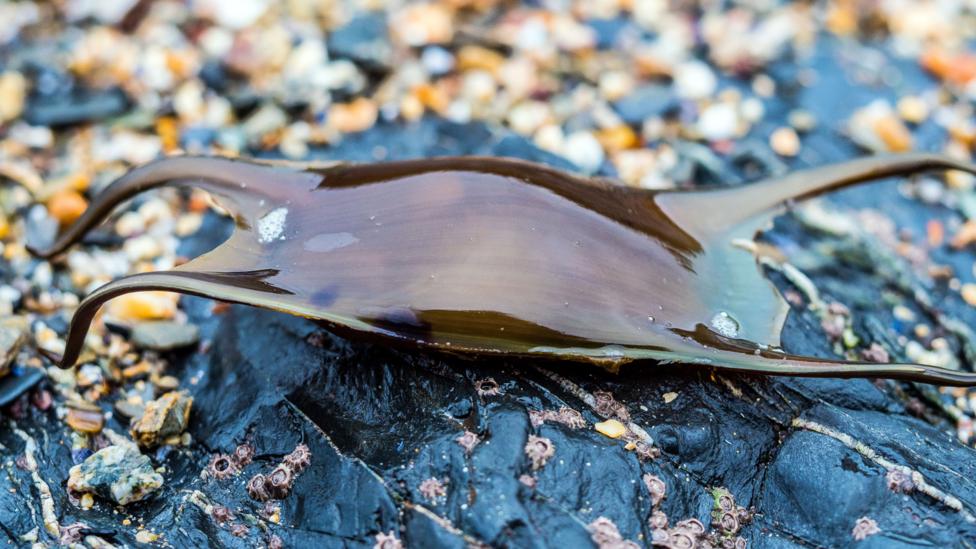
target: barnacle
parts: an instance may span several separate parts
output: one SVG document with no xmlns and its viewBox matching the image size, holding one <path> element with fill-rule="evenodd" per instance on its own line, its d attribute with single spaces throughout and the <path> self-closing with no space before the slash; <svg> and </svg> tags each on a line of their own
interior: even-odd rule
<svg viewBox="0 0 976 549">
<path fill-rule="evenodd" d="M 616 400 L 611 393 L 604 391 L 594 391 L 593 395 L 595 402 L 593 409 L 600 415 L 607 418 L 616 417 L 623 421 L 628 421 L 630 418 L 629 412 L 624 405 Z"/>
<path fill-rule="evenodd" d="M 279 464 L 266 478 L 265 485 L 270 496 L 275 499 L 283 499 L 289 493 L 295 478 L 295 473 L 292 468 L 285 464 Z"/>
<path fill-rule="evenodd" d="M 580 177 L 516 159 L 442 158 L 380 164 L 288 167 L 217 158 L 171 157 L 134 169 L 107 187 L 48 250 L 31 250 L 44 258 L 62 253 L 102 220 L 120 203 L 147 189 L 163 186 L 197 187 L 210 192 L 235 219 L 235 233 L 216 249 L 167 271 L 139 273 L 108 283 L 94 291 L 75 309 L 62 357 L 50 356 L 65 367 L 75 364 L 96 311 L 113 297 L 142 290 L 168 290 L 268 308 L 319 320 L 336 332 L 377 336 L 388 341 L 460 353 L 544 356 L 590 362 L 614 371 L 629 361 L 680 362 L 754 373 L 804 376 L 889 377 L 952 385 L 976 385 L 976 374 L 923 365 L 843 361 L 791 355 L 778 348 L 788 305 L 762 272 L 763 248 L 747 245 L 789 203 L 862 182 L 935 170 L 976 171 L 976 166 L 939 155 L 918 153 L 864 158 L 743 185 L 688 191 L 648 190 Z M 605 410 L 626 422 L 626 409 Z"/>
<path fill-rule="evenodd" d="M 445 482 L 433 477 L 426 479 L 419 485 L 418 490 L 422 497 L 436 504 L 437 500 L 446 497 L 447 491 Z"/>
<path fill-rule="evenodd" d="M 500 388 L 498 383 L 493 378 L 489 377 L 475 381 L 475 389 L 478 395 L 482 397 L 495 396 L 500 394 Z"/>
<path fill-rule="evenodd" d="M 380 532 L 375 537 L 375 543 L 372 549 L 403 549 L 403 544 L 394 534 L 392 530 L 388 533 Z"/>
<path fill-rule="evenodd" d="M 668 517 L 664 512 L 659 510 L 654 510 L 648 520 L 648 524 L 651 529 L 654 530 L 666 529 L 668 525 L 669 521 Z"/>
<path fill-rule="evenodd" d="M 241 444 L 235 448 L 234 452 L 230 457 L 234 464 L 238 469 L 242 469 L 252 461 L 254 454 L 254 447 L 248 444 Z"/>
<path fill-rule="evenodd" d="M 900 469 L 891 469 L 886 475 L 887 488 L 897 493 L 910 493 L 916 489 L 916 483 L 913 477 L 916 473 L 909 473 Z"/>
<path fill-rule="evenodd" d="M 234 516 L 230 509 L 225 506 L 220 505 L 216 505 L 212 507 L 211 516 L 217 523 L 222 524 L 231 520 L 235 517 Z"/>
<path fill-rule="evenodd" d="M 537 470 L 544 466 L 549 459 L 555 454 L 555 448 L 551 441 L 547 438 L 534 435 L 529 435 L 527 442 L 524 449 L 526 455 L 529 459 L 533 470 Z"/>
<path fill-rule="evenodd" d="M 248 482 L 246 488 L 251 498 L 260 501 L 267 501 L 271 497 L 267 487 L 267 480 L 265 475 L 259 473 L 253 476 Z"/>
<path fill-rule="evenodd" d="M 470 455 L 480 441 L 480 438 L 477 434 L 470 431 L 465 431 L 454 440 L 464 449 L 466 455 Z"/>
<path fill-rule="evenodd" d="M 657 507 L 666 496 L 666 486 L 663 480 L 656 476 L 649 473 L 646 473 L 643 477 L 643 481 L 650 495 L 652 506 Z"/>
<path fill-rule="evenodd" d="M 303 444 L 299 444 L 290 454 L 286 455 L 282 464 L 289 468 L 296 475 L 301 472 L 310 465 L 311 457 L 310 451 L 307 445 Z"/>
<path fill-rule="evenodd" d="M 881 531 L 874 519 L 867 517 L 861 517 L 855 522 L 855 526 L 852 530 L 852 537 L 857 541 L 863 540 L 870 536 L 877 534 Z"/>
<path fill-rule="evenodd" d="M 636 549 L 640 546 L 629 540 L 624 540 L 617 526 L 608 518 L 601 516 L 596 519 L 587 526 L 589 532 L 593 541 L 599 549 Z"/>
<path fill-rule="evenodd" d="M 219 480 L 227 479 L 235 475 L 239 470 L 235 462 L 232 457 L 225 454 L 216 454 L 211 459 L 207 468 L 207 473 L 212 477 Z"/>
</svg>

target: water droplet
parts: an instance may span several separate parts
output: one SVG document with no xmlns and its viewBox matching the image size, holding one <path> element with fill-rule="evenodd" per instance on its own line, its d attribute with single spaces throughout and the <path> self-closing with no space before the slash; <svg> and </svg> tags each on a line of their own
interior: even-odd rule
<svg viewBox="0 0 976 549">
<path fill-rule="evenodd" d="M 728 338 L 735 338 L 738 336 L 740 328 L 739 322 L 733 317 L 726 312 L 722 311 L 713 316 L 710 323 L 712 328 L 719 334 Z"/>
</svg>

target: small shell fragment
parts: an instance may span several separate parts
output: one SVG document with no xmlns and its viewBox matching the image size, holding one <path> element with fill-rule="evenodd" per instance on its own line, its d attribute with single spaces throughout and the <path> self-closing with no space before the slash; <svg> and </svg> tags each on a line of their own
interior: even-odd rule
<svg viewBox="0 0 976 549">
<path fill-rule="evenodd" d="M 605 421 L 595 424 L 595 429 L 602 434 L 610 438 L 616 439 L 622 437 L 627 431 L 627 427 L 617 420 L 613 419 L 610 419 Z"/>
</svg>

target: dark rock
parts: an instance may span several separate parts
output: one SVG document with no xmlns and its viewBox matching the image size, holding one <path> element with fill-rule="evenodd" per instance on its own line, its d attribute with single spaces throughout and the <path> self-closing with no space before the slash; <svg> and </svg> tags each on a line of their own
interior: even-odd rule
<svg viewBox="0 0 976 549">
<path fill-rule="evenodd" d="M 43 380 L 45 376 L 43 371 L 37 368 L 29 367 L 26 368 L 14 369 L 13 372 L 0 378 L 0 407 L 6 406 L 12 403 L 18 398 Z"/>
<path fill-rule="evenodd" d="M 32 125 L 55 127 L 63 127 L 101 120 L 123 114 L 128 109 L 130 102 L 122 90 L 116 87 L 104 90 L 76 90 L 69 94 L 31 97 L 22 117 Z"/>
<path fill-rule="evenodd" d="M 327 46 L 331 57 L 349 59 L 367 71 L 376 72 L 385 72 L 389 70 L 392 62 L 392 48 L 389 40 L 386 17 L 384 13 L 371 13 L 355 17 L 345 25 L 329 34 L 327 41 Z"/>
</svg>

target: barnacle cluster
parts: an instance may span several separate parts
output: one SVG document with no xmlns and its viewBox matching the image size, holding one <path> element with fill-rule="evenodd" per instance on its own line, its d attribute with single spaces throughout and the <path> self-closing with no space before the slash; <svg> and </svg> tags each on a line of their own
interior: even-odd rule
<svg viewBox="0 0 976 549">
<path fill-rule="evenodd" d="M 283 463 L 292 471 L 296 474 L 301 472 L 310 465 L 311 455 L 310 451 L 307 445 L 299 443 L 293 451 L 284 458 Z"/>
<path fill-rule="evenodd" d="M 529 435 L 527 442 L 524 449 L 526 455 L 529 459 L 533 470 L 537 470 L 544 466 L 549 459 L 555 454 L 555 448 L 550 439 L 534 435 Z"/>
<path fill-rule="evenodd" d="M 743 525 L 751 521 L 753 515 L 748 509 L 736 505 L 734 498 L 729 491 L 724 488 L 716 488 L 712 490 L 713 499 L 712 524 L 718 531 L 720 539 L 733 540 Z"/>
<path fill-rule="evenodd" d="M 562 424 L 574 429 L 584 428 L 587 424 L 580 411 L 564 406 L 556 410 L 543 410 L 539 411 L 533 410 L 529 412 L 530 422 L 534 427 L 538 427 L 548 421 Z"/>
<path fill-rule="evenodd" d="M 602 391 L 594 391 L 593 395 L 595 402 L 593 408 L 597 413 L 603 417 L 608 418 L 615 417 L 624 422 L 630 421 L 630 415 L 625 405 L 617 401 L 610 392 Z"/>
<path fill-rule="evenodd" d="M 296 479 L 310 464 L 311 456 L 309 448 L 304 444 L 299 444 L 291 453 L 285 456 L 281 463 L 276 466 L 270 473 L 266 475 L 259 473 L 253 476 L 247 483 L 247 490 L 252 499 L 259 501 L 266 501 L 270 499 L 284 499 L 289 493 Z"/>
<path fill-rule="evenodd" d="M 652 531 L 652 535 L 651 542 L 653 546 L 678 549 L 686 549 L 699 546 L 704 539 L 705 531 L 704 525 L 696 519 L 688 519 L 679 522 L 673 527 L 669 529 L 657 529 Z"/>
<path fill-rule="evenodd" d="M 915 475 L 920 475 L 920 473 L 914 472 L 909 473 L 901 469 L 891 469 L 886 476 L 886 480 L 888 489 L 894 492 L 908 494 L 916 489 Z"/>
</svg>

